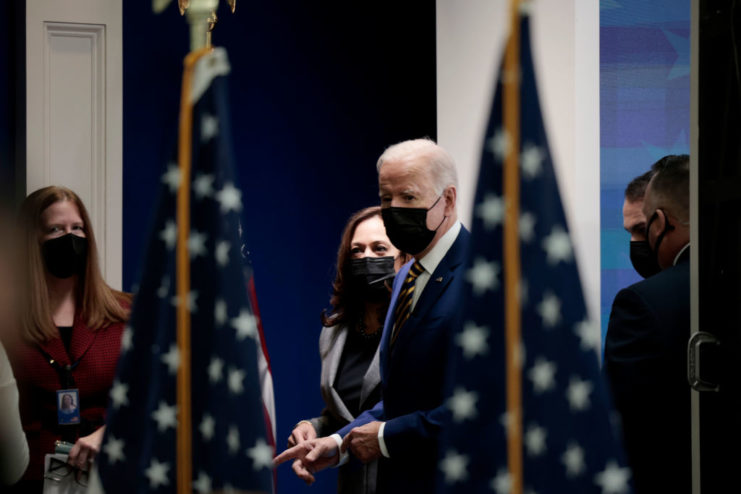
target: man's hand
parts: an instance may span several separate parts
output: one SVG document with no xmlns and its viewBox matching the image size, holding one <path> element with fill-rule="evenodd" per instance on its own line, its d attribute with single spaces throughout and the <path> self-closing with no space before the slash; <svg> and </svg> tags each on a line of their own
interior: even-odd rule
<svg viewBox="0 0 741 494">
<path fill-rule="evenodd" d="M 313 474 L 330 466 L 337 464 L 339 460 L 339 452 L 337 446 L 337 442 L 331 437 L 322 437 L 324 438 L 311 439 L 303 442 L 286 450 L 278 456 L 274 458 L 274 465 L 277 466 L 291 459 L 295 459 L 292 467 L 297 476 L 303 480 L 309 485 L 315 481 Z"/>
<path fill-rule="evenodd" d="M 288 446 L 289 448 L 297 445 L 303 442 L 308 440 L 315 439 L 317 435 L 316 431 L 313 426 L 309 421 L 301 421 L 296 425 L 288 439 Z"/>
<path fill-rule="evenodd" d="M 382 456 L 378 439 L 378 432 L 382 422 L 374 421 L 359 427 L 354 428 L 343 438 L 342 451 L 350 450 L 354 456 L 364 463 L 370 462 Z"/>
<path fill-rule="evenodd" d="M 71 449 L 68 456 L 68 463 L 83 470 L 88 470 L 90 465 L 99 451 L 106 427 L 102 426 L 90 435 L 79 438 Z"/>
</svg>

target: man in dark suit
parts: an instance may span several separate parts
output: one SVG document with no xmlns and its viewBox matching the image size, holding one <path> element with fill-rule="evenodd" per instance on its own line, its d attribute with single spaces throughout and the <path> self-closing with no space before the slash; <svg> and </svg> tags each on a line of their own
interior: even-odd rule
<svg viewBox="0 0 741 494">
<path fill-rule="evenodd" d="M 622 421 L 625 443 L 638 493 L 667 492 L 690 492 L 690 389 L 687 381 L 686 350 L 690 333 L 689 214 L 689 156 L 672 156 L 654 175 L 647 188 L 643 204 L 643 213 L 647 219 L 646 237 L 652 253 L 661 269 L 659 273 L 620 291 L 614 301 L 607 332 L 605 350 L 605 368 Z"/>
<path fill-rule="evenodd" d="M 456 218 L 457 178 L 454 162 L 445 150 L 430 140 L 418 139 L 389 147 L 378 160 L 379 184 L 383 219 L 390 241 L 401 250 L 413 254 L 414 259 L 400 270 L 394 282 L 390 307 L 386 319 L 380 345 L 382 388 L 382 401 L 332 436 L 302 443 L 276 457 L 276 464 L 295 457 L 294 472 L 308 482 L 313 481 L 313 472 L 338 462 L 347 450 L 364 462 L 380 458 L 378 492 L 391 493 L 433 492 L 436 468 L 438 436 L 448 413 L 444 398 L 447 352 L 456 325 L 460 322 L 465 263 L 470 235 Z"/>
</svg>

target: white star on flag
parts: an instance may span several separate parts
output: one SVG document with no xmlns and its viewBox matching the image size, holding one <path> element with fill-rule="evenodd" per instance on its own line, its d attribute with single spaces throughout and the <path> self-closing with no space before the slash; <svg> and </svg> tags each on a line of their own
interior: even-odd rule
<svg viewBox="0 0 741 494">
<path fill-rule="evenodd" d="M 569 385 L 567 389 L 567 397 L 571 409 L 575 411 L 582 411 L 588 409 L 590 406 L 590 394 L 593 388 L 591 381 L 582 380 L 576 376 L 571 377 Z"/>
<path fill-rule="evenodd" d="M 495 135 L 487 141 L 487 148 L 498 160 L 503 162 L 508 152 L 510 145 L 510 141 L 509 136 L 506 130 L 501 128 L 496 131 Z"/>
<path fill-rule="evenodd" d="M 186 302 L 189 312 L 193 313 L 197 312 L 197 306 L 196 301 L 198 296 L 198 292 L 194 291 L 190 291 L 186 296 L 187 299 Z M 180 303 L 180 298 L 176 295 L 171 298 L 171 304 L 177 307 Z"/>
<path fill-rule="evenodd" d="M 171 250 L 175 247 L 177 239 L 177 227 L 174 221 L 170 220 L 166 220 L 165 227 L 161 230 L 159 234 L 159 238 L 164 242 L 167 248 Z"/>
<path fill-rule="evenodd" d="M 555 226 L 547 237 L 544 238 L 542 245 L 547 255 L 548 264 L 555 265 L 560 261 L 567 262 L 572 259 L 573 255 L 571 243 L 569 236 L 560 226 Z"/>
<path fill-rule="evenodd" d="M 228 386 L 231 393 L 236 394 L 241 394 L 244 390 L 243 380 L 246 376 L 246 373 L 240 369 L 230 368 L 228 372 Z"/>
<path fill-rule="evenodd" d="M 125 462 L 125 456 L 123 452 L 125 442 L 121 439 L 116 439 L 112 434 L 108 436 L 106 443 L 103 447 L 103 451 L 106 455 L 109 463 L 114 464 L 118 461 Z"/>
<path fill-rule="evenodd" d="M 490 230 L 494 228 L 498 225 L 502 224 L 505 213 L 505 207 L 504 200 L 491 193 L 487 193 L 483 201 L 476 208 L 476 215 L 482 219 L 485 230 Z"/>
<path fill-rule="evenodd" d="M 132 348 L 133 344 L 132 345 L 133 332 L 130 326 L 126 325 L 122 334 L 121 341 L 121 353 L 125 353 Z"/>
<path fill-rule="evenodd" d="M 245 309 L 242 309 L 238 317 L 231 320 L 231 324 L 237 333 L 237 339 L 241 341 L 247 337 L 256 338 L 257 336 L 257 321 L 254 315 Z"/>
<path fill-rule="evenodd" d="M 160 401 L 159 404 L 158 409 L 152 413 L 152 417 L 157 423 L 158 432 L 164 432 L 168 427 L 177 428 L 177 406 L 169 406 L 165 401 Z"/>
<path fill-rule="evenodd" d="M 546 443 L 547 431 L 543 428 L 536 425 L 530 425 L 524 435 L 524 441 L 528 456 L 533 457 L 541 456 L 546 450 Z"/>
<path fill-rule="evenodd" d="M 168 472 L 170 467 L 168 463 L 160 463 L 156 458 L 152 458 L 150 465 L 145 471 L 145 474 L 149 480 L 151 489 L 155 489 L 162 485 L 169 485 Z"/>
<path fill-rule="evenodd" d="M 464 480 L 468 477 L 467 466 L 469 460 L 467 456 L 459 454 L 456 451 L 448 450 L 445 457 L 440 463 L 439 468 L 444 474 L 446 484 L 453 484 L 456 482 Z"/>
<path fill-rule="evenodd" d="M 579 476 L 585 471 L 586 467 L 584 459 L 584 450 L 575 443 L 570 443 L 561 458 L 566 468 L 566 476 L 569 478 L 573 478 Z"/>
<path fill-rule="evenodd" d="M 176 163 L 169 163 L 167 170 L 163 175 L 161 179 L 162 182 L 168 185 L 171 193 L 175 193 L 178 190 L 182 177 L 179 167 Z"/>
<path fill-rule="evenodd" d="M 616 462 L 611 460 L 608 463 L 605 470 L 595 475 L 594 482 L 602 488 L 602 494 L 620 494 L 628 492 L 628 481 L 630 477 L 630 470 L 627 468 L 620 468 Z"/>
<path fill-rule="evenodd" d="M 213 356 L 210 362 L 208 368 L 209 379 L 211 383 L 218 383 L 223 377 L 223 368 L 224 364 L 223 360 Z"/>
<path fill-rule="evenodd" d="M 252 459 L 254 469 L 259 470 L 263 468 L 272 468 L 273 464 L 273 457 L 274 453 L 273 448 L 269 445 L 261 438 L 259 438 L 253 447 L 246 450 L 246 455 Z"/>
<path fill-rule="evenodd" d="M 110 391 L 109 395 L 111 399 L 113 408 L 118 409 L 122 405 L 127 405 L 129 404 L 127 395 L 128 391 L 128 385 L 115 380 Z"/>
<path fill-rule="evenodd" d="M 240 447 L 240 443 L 239 432 L 238 428 L 234 426 L 229 426 L 228 432 L 226 440 L 230 454 L 235 454 L 239 451 Z"/>
<path fill-rule="evenodd" d="M 519 228 L 519 232 L 520 238 L 524 243 L 528 243 L 532 241 L 535 236 L 535 231 L 534 229 L 536 221 L 535 215 L 531 213 L 527 212 L 523 212 L 520 216 L 518 224 Z"/>
<path fill-rule="evenodd" d="M 205 442 L 206 441 L 210 441 L 214 436 L 215 430 L 215 421 L 213 417 L 206 413 L 203 417 L 199 426 L 199 430 Z"/>
<path fill-rule="evenodd" d="M 226 267 L 229 262 L 229 253 L 231 245 L 228 241 L 220 241 L 216 243 L 215 253 L 215 257 L 217 264 L 221 267 Z"/>
<path fill-rule="evenodd" d="M 601 349 L 601 339 L 600 328 L 598 324 L 590 319 L 585 319 L 575 325 L 574 330 L 581 341 L 581 348 L 586 351 L 592 350 L 598 353 Z"/>
<path fill-rule="evenodd" d="M 473 418 L 477 415 L 476 402 L 478 398 L 478 394 L 473 391 L 467 391 L 461 387 L 457 387 L 452 395 L 448 400 L 448 406 L 451 410 L 453 414 L 453 418 L 454 422 L 463 422 L 464 420 Z"/>
<path fill-rule="evenodd" d="M 506 470 L 500 470 L 494 479 L 492 479 L 490 486 L 497 494 L 510 494 L 513 486 L 512 480 L 509 474 Z"/>
<path fill-rule="evenodd" d="M 549 292 L 545 293 L 541 302 L 537 307 L 537 311 L 543 321 L 543 326 L 547 329 L 555 327 L 561 321 L 561 300 L 555 295 Z"/>
<path fill-rule="evenodd" d="M 545 158 L 545 154 L 541 148 L 531 143 L 529 143 L 524 146 L 520 156 L 522 173 L 525 179 L 532 179 L 537 177 L 542 171 L 542 162 Z"/>
<path fill-rule="evenodd" d="M 171 344 L 169 351 L 161 357 L 161 361 L 167 365 L 170 375 L 176 375 L 180 364 L 180 353 L 177 344 Z"/>
<path fill-rule="evenodd" d="M 501 270 L 497 262 L 488 262 L 482 257 L 477 257 L 474 262 L 474 266 L 467 271 L 466 276 L 466 280 L 471 283 L 474 296 L 479 296 L 483 294 L 488 290 L 495 290 L 500 285 L 497 276 Z"/>
<path fill-rule="evenodd" d="M 211 139 L 217 135 L 219 131 L 219 123 L 217 118 L 211 115 L 204 114 L 201 123 L 201 142 L 206 142 Z"/>
<path fill-rule="evenodd" d="M 199 256 L 205 256 L 207 252 L 206 246 L 207 236 L 205 233 L 199 232 L 195 230 L 191 230 L 190 233 L 187 245 L 188 245 L 189 257 L 193 259 Z"/>
<path fill-rule="evenodd" d="M 207 174 L 198 174 L 193 182 L 193 187 L 194 193 L 197 199 L 200 200 L 204 198 L 213 196 L 214 191 L 213 187 L 214 179 L 213 175 Z"/>
<path fill-rule="evenodd" d="M 488 345 L 486 341 L 489 334 L 489 329 L 483 326 L 479 327 L 473 321 L 467 321 L 464 325 L 463 331 L 457 335 L 455 339 L 457 344 L 462 348 L 464 357 L 470 359 L 477 355 L 485 355 L 488 351 Z"/>
<path fill-rule="evenodd" d="M 540 394 L 546 391 L 552 390 L 555 386 L 555 382 L 556 364 L 538 356 L 534 364 L 527 373 L 529 379 L 532 381 L 535 394 Z"/>
<path fill-rule="evenodd" d="M 212 491 L 212 483 L 210 477 L 204 472 L 200 470 L 198 479 L 193 481 L 192 486 L 194 490 L 201 494 L 210 494 Z"/>
<path fill-rule="evenodd" d="M 227 322 L 228 318 L 227 303 L 222 299 L 220 298 L 215 301 L 214 308 L 214 318 L 217 326 L 223 326 Z"/>
<path fill-rule="evenodd" d="M 226 183 L 222 189 L 216 193 L 216 199 L 220 204 L 221 213 L 226 213 L 230 211 L 240 212 L 242 208 L 241 197 L 241 191 L 233 186 L 231 183 Z"/>
</svg>

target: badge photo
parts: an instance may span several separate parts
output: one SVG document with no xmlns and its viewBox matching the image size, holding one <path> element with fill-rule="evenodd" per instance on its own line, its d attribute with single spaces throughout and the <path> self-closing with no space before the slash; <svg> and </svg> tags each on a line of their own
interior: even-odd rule
<svg viewBox="0 0 741 494">
<path fill-rule="evenodd" d="M 58 422 L 60 425 L 77 424 L 80 422 L 79 399 L 78 389 L 56 390 L 57 400 L 57 404 Z"/>
</svg>

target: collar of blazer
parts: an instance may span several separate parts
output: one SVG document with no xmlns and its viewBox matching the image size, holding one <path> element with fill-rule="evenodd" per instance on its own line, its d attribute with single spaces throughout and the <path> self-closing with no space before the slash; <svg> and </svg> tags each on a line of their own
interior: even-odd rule
<svg viewBox="0 0 741 494">
<path fill-rule="evenodd" d="M 74 321 L 69 353 L 68 355 L 61 338 L 55 338 L 39 346 L 42 350 L 62 365 L 70 365 L 79 360 L 87 351 L 96 339 L 97 332 L 88 328 L 78 315 Z"/>
</svg>

